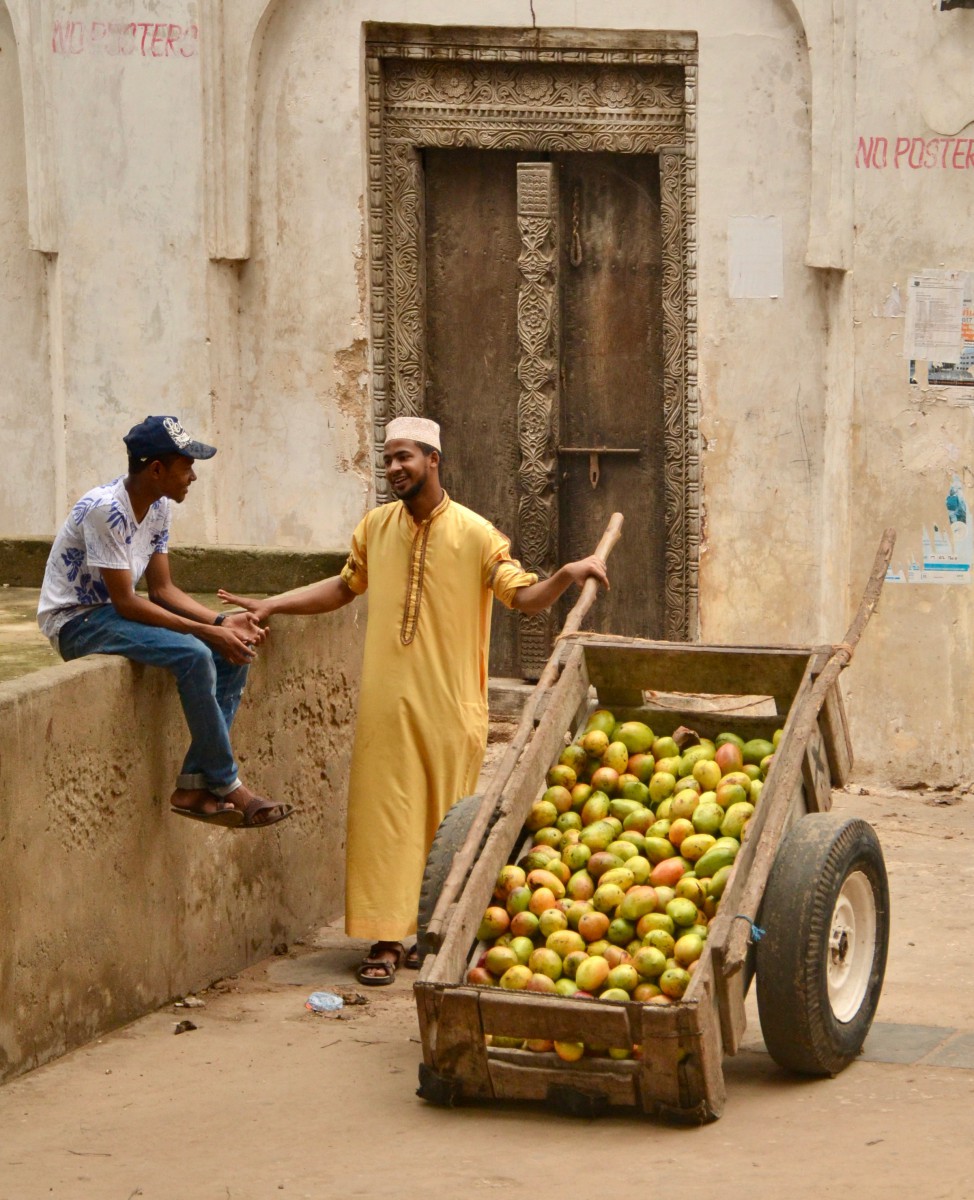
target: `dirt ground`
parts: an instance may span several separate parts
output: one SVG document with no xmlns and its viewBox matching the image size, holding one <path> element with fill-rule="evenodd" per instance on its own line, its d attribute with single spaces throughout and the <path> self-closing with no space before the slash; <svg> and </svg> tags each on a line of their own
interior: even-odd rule
<svg viewBox="0 0 974 1200">
<path fill-rule="evenodd" d="M 974 1084 L 974 986 L 969 919 L 974 893 L 974 800 L 965 795 L 837 794 L 837 807 L 867 817 L 879 830 L 892 883 L 893 917 L 889 966 L 880 1009 L 863 1057 L 835 1080 L 801 1080 L 783 1074 L 765 1054 L 753 1012 L 745 1052 L 726 1062 L 728 1098 L 724 1117 L 709 1126 L 687 1130 L 625 1114 L 583 1120 L 545 1111 L 542 1106 L 437 1109 L 414 1096 L 421 1052 L 408 972 L 388 988 L 360 989 L 351 973 L 362 947 L 329 926 L 288 951 L 202 993 L 204 1007 L 162 1009 L 0 1089 L 0 1200 L 267 1200 L 275 1196 L 321 1200 L 362 1197 L 453 1198 L 559 1191 L 584 1196 L 649 1197 L 701 1190 L 729 1199 L 763 1197 L 881 1196 L 930 1199 L 971 1197 Z M 346 1008 L 341 1018 L 314 1014 L 304 1007 L 310 991 L 330 987 L 359 990 L 368 1004 Z M 187 1018 L 198 1027 L 175 1037 L 175 1023 Z"/>
</svg>

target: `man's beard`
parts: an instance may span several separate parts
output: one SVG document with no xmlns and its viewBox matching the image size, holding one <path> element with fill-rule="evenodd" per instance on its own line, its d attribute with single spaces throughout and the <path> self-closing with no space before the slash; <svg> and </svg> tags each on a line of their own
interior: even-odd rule
<svg viewBox="0 0 974 1200">
<path fill-rule="evenodd" d="M 404 502 L 414 498 L 422 491 L 427 479 L 427 473 L 424 472 L 423 476 L 404 491 L 396 493 L 397 497 Z"/>
</svg>

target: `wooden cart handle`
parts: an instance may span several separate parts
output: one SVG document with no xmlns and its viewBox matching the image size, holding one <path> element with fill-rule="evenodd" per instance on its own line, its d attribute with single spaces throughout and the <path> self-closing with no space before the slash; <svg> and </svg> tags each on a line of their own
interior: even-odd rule
<svg viewBox="0 0 974 1200">
<path fill-rule="evenodd" d="M 582 621 L 594 602 L 598 592 L 598 582 L 593 578 L 588 578 L 583 585 L 578 599 L 568 615 L 560 636 L 563 637 L 578 632 Z M 623 514 L 617 512 L 613 514 L 597 547 L 593 555 L 605 561 L 620 538 L 624 519 Z"/>
<path fill-rule="evenodd" d="M 521 720 L 502 760 L 494 772 L 463 846 L 454 859 L 429 922 L 426 938 L 428 947 L 435 952 L 442 943 L 449 909 L 460 894 L 486 830 L 490 816 L 495 809 L 535 726 L 535 716 L 543 696 L 559 675 L 559 655 L 556 647 L 522 710 Z M 590 578 L 585 581 L 578 599 L 569 614 L 561 635 L 576 633 L 597 595 L 598 583 Z M 605 561 L 619 539 L 624 519 L 622 513 L 614 513 L 594 553 Z"/>
<path fill-rule="evenodd" d="M 875 557 L 872 571 L 855 616 L 842 642 L 832 648 L 832 653 L 817 678 L 792 727 L 783 741 L 779 760 L 774 765 L 776 794 L 781 799 L 766 814 L 760 826 L 752 860 L 747 863 L 742 892 L 734 905 L 736 914 L 725 914 L 713 938 L 721 970 L 727 978 L 741 970 L 746 960 L 751 933 L 751 923 L 755 921 L 770 871 L 790 813 L 790 806 L 787 801 L 802 785 L 802 767 L 809 739 L 827 695 L 841 672 L 849 663 L 866 624 L 877 606 L 895 543 L 896 530 L 886 528 Z M 746 919 L 737 922 L 737 914 Z"/>
</svg>

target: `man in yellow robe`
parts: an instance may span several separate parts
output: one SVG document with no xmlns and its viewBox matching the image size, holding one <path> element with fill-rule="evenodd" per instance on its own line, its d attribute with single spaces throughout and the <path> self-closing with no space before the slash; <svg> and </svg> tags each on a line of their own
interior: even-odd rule
<svg viewBox="0 0 974 1200">
<path fill-rule="evenodd" d="M 338 576 L 258 602 L 220 592 L 223 599 L 254 611 L 261 623 L 276 613 L 311 614 L 335 611 L 369 589 L 370 596 L 364 660 L 349 789 L 345 924 L 348 935 L 376 942 L 357 972 L 362 984 L 389 984 L 404 957 L 403 940 L 415 932 L 419 896 L 427 854 L 441 819 L 457 800 L 474 792 L 486 745 L 489 636 L 493 598 L 525 613 L 538 612 L 554 603 L 572 584 L 593 577 L 607 587 L 605 563 L 594 557 L 565 565 L 543 582 L 511 558 L 509 541 L 486 520 L 448 497 L 439 481 L 440 439 L 437 423 L 422 418 L 398 418 L 387 426 L 384 456 L 386 474 L 397 501 L 369 511 L 354 531 L 349 559 Z"/>
</svg>

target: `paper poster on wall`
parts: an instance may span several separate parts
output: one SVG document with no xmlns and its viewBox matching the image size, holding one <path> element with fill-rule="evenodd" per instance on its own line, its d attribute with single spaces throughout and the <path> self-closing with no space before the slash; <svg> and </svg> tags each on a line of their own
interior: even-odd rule
<svg viewBox="0 0 974 1200">
<path fill-rule="evenodd" d="M 728 293 L 730 298 L 754 299 L 779 298 L 783 292 L 783 240 L 781 219 L 777 217 L 742 217 L 730 217 L 728 225 Z"/>
<path fill-rule="evenodd" d="M 909 535 L 900 539 L 897 544 L 898 561 L 890 564 L 885 580 L 890 583 L 949 585 L 970 583 L 972 562 L 974 558 L 974 532 L 967 507 L 962 479 L 954 474 L 944 501 L 945 514 L 943 522 L 933 522 L 930 526 L 924 525 L 913 546 L 909 546 Z M 904 551 L 909 555 L 905 562 L 898 555 Z"/>
<path fill-rule="evenodd" d="M 909 279 L 907 290 L 907 307 L 903 354 L 910 359 L 909 383 L 915 385 L 923 375 L 921 364 L 926 364 L 926 384 L 945 387 L 974 389 L 974 273 L 963 271 L 928 271 Z"/>
</svg>

